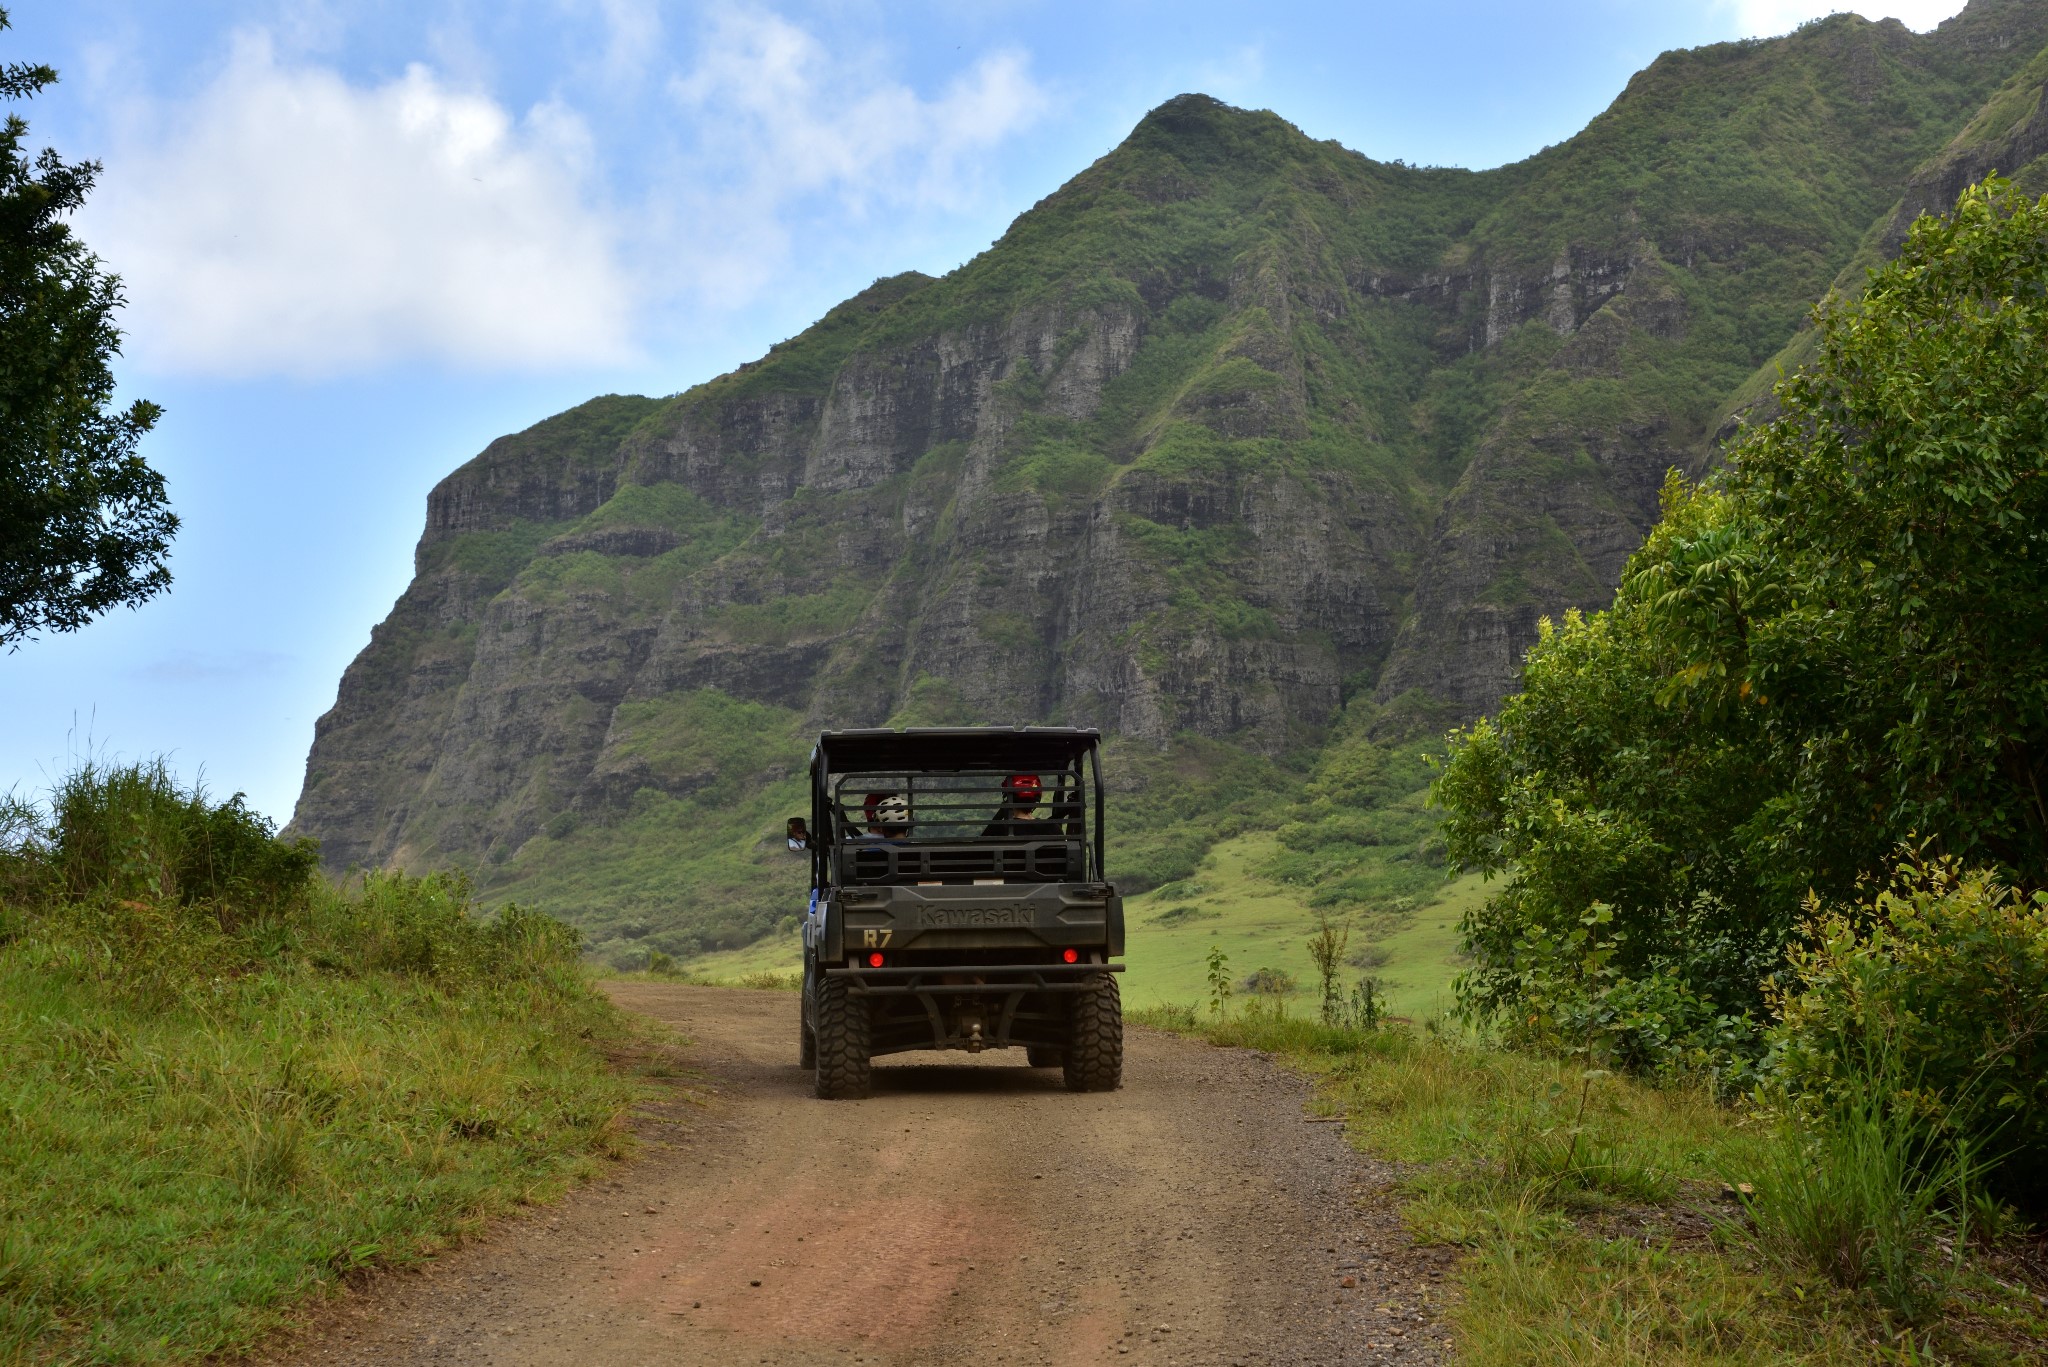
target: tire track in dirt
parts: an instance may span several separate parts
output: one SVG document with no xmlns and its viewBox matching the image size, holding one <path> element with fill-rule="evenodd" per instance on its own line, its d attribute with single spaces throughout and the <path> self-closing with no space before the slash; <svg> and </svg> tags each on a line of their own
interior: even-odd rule
<svg viewBox="0 0 2048 1367">
<path fill-rule="evenodd" d="M 1054 1070 L 1027 1069 L 1018 1050 L 977 1056 L 912 1054 L 878 1062 L 872 1099 L 820 1103 L 795 1065 L 797 1000 L 790 994 L 622 982 L 609 989 L 620 1004 L 673 1025 L 693 1040 L 688 1054 L 714 1098 L 677 1127 L 650 1124 L 641 1154 L 594 1185 L 441 1258 L 423 1273 L 392 1275 L 319 1311 L 268 1363 L 555 1367 L 587 1363 L 941 1364 L 1228 1363 L 1261 1364 L 1437 1363 L 1442 1335 L 1430 1317 L 1449 1259 L 1409 1246 L 1384 1192 L 1392 1173 L 1349 1150 L 1336 1126 L 1302 1123 L 1306 1085 L 1257 1055 L 1133 1029 L 1121 1092 L 1069 1095 Z"/>
</svg>

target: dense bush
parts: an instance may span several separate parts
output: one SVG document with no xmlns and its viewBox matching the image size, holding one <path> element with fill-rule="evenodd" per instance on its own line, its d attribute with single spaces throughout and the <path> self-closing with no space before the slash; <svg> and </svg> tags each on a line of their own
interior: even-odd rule
<svg viewBox="0 0 2048 1367">
<path fill-rule="evenodd" d="M 152 991 L 179 993 L 212 972 L 286 963 L 349 973 L 400 972 L 456 986 L 554 978 L 566 989 L 579 973 L 580 935 L 561 921 L 511 905 L 482 916 L 465 875 L 371 872 L 357 886 L 335 886 L 319 874 L 317 842 L 279 838 L 268 820 L 248 809 L 240 793 L 216 803 L 201 788 L 184 789 L 160 762 L 120 766 L 86 764 L 57 784 L 45 809 L 9 798 L 0 808 L 0 940 L 22 933 L 69 945 L 80 966 Z"/>
<path fill-rule="evenodd" d="M 1882 1048 L 1895 1062 L 1905 1103 L 1994 1163 L 1992 1184 L 2005 1195 L 2040 1209 L 2048 1195 L 2048 893 L 2017 895 L 1988 870 L 1963 868 L 1952 859 L 1912 860 L 1900 866 L 1888 888 L 1864 903 L 1815 911 L 1810 942 L 1791 955 L 1800 985 L 1782 996 L 1782 1020 L 1772 1033 L 1773 1074 L 1801 1107 L 1823 1113 L 1859 1091 L 1869 1051 Z"/>
<path fill-rule="evenodd" d="M 399 971 L 446 980 L 520 977 L 574 970 L 581 936 L 573 927 L 540 913 L 509 904 L 488 920 L 478 918 L 466 876 L 440 873 L 415 878 L 401 873 L 370 873 L 356 894 L 326 900 L 313 924 L 325 942 L 347 944 L 362 969 Z"/>
<path fill-rule="evenodd" d="M 1518 1032 L 1562 1041 L 1600 1032 L 1628 1061 L 1677 1064 L 1753 1053 L 1764 1001 L 1809 894 L 1843 902 L 1912 834 L 1930 851 L 1989 865 L 2022 890 L 2038 886 L 2048 865 L 2048 634 L 2048 479 L 2048 200 L 2028 201 L 1994 178 L 1966 192 L 1949 217 L 1920 219 L 1894 262 L 1872 273 L 1861 299 L 1818 308 L 1816 361 L 1777 387 L 1778 416 L 1744 433 L 1709 486 L 1667 485 L 1662 523 L 1628 566 L 1612 610 L 1547 628 L 1528 656 L 1523 689 L 1492 720 L 1455 733 L 1435 791 L 1454 861 L 1507 876 L 1505 888 L 1463 926 L 1474 966 L 1460 984 L 1464 1004 Z"/>
<path fill-rule="evenodd" d="M 216 805 L 201 788 L 182 789 L 160 762 L 122 766 L 87 763 L 59 783 L 45 812 L 10 798 L 0 825 L 0 894 L 19 904 L 150 900 L 203 909 L 227 932 L 248 921 L 274 918 L 303 908 L 316 880 L 319 850 L 314 840 L 278 840 L 269 821 L 248 809 L 240 793 Z"/>
<path fill-rule="evenodd" d="M 1625 593 L 1610 612 L 1545 625 L 1526 666 L 1523 692 L 1507 700 L 1498 717 L 1452 735 L 1452 755 L 1433 792 L 1446 811 L 1444 838 L 1454 863 L 1509 877 L 1500 892 L 1468 915 L 1460 929 L 1473 965 L 1459 979 L 1460 1000 L 1518 1044 L 1597 1043 L 1627 1066 L 1673 1066 L 1751 1054 L 1764 1003 L 1763 979 L 1779 961 L 1798 907 L 1798 892 L 1770 884 L 1753 856 L 1754 815 L 1768 801 L 1773 773 L 1746 714 L 1711 715 L 1682 702 L 1663 706 L 1655 694 L 1666 663 L 1643 608 Z M 1638 559 L 1654 556 L 1713 511 L 1675 490 L 1667 519 Z"/>
</svg>

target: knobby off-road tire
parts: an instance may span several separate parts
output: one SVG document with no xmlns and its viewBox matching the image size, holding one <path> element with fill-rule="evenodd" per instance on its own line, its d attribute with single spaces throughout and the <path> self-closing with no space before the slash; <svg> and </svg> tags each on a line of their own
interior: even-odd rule
<svg viewBox="0 0 2048 1367">
<path fill-rule="evenodd" d="M 799 1047 L 799 1067 L 803 1069 L 815 1069 L 817 1061 L 816 1038 L 812 1030 L 808 1017 L 807 994 L 800 990 L 798 997 L 800 1042 Z"/>
<path fill-rule="evenodd" d="M 814 1094 L 821 1099 L 858 1099 L 868 1096 L 871 1088 L 870 1015 L 868 999 L 853 994 L 845 981 L 822 976 L 818 981 L 812 1034 L 815 1052 Z"/>
<path fill-rule="evenodd" d="M 1027 1061 L 1029 1066 L 1035 1068 L 1049 1068 L 1062 1066 L 1064 1059 L 1064 1052 L 1055 1046 L 1027 1046 Z"/>
<path fill-rule="evenodd" d="M 1111 1091 L 1120 1088 L 1123 1051 L 1123 1036 L 1119 985 L 1112 974 L 1096 974 L 1090 982 L 1090 990 L 1075 994 L 1072 1008 L 1070 1042 L 1062 1060 L 1064 1081 L 1068 1090 L 1079 1092 Z"/>
</svg>

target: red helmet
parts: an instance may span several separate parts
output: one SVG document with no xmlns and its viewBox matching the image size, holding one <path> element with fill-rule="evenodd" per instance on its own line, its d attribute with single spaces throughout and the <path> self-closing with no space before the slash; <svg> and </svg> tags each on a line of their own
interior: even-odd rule
<svg viewBox="0 0 2048 1367">
<path fill-rule="evenodd" d="M 1013 775 L 1006 778 L 1003 785 L 1005 792 L 1021 801 L 1035 804 L 1041 798 L 1042 788 L 1039 776 L 1034 774 Z"/>
</svg>

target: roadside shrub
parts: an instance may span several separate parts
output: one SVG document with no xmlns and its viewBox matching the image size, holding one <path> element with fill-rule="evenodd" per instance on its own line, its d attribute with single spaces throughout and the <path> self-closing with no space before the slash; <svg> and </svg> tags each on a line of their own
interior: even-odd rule
<svg viewBox="0 0 2048 1367">
<path fill-rule="evenodd" d="M 1283 997 L 1294 992 L 1298 986 L 1294 976 L 1286 971 L 1261 966 L 1245 977 L 1239 985 L 1239 990 L 1256 997 Z"/>
<path fill-rule="evenodd" d="M 1507 1046 L 1543 1053 L 1586 1056 L 1607 1066 L 1668 1079 L 1697 1077 L 1725 1096 L 1752 1086 L 1765 1045 L 1762 1024 L 1747 1009 L 1729 1010 L 1723 1003 L 1736 994 L 1715 991 L 1712 985 L 1724 976 L 1711 962 L 1739 959 L 1761 1005 L 1762 984 L 1773 970 L 1758 944 L 1745 954 L 1729 948 L 1726 937 L 1706 937 L 1691 955 L 1658 954 L 1629 966 L 1622 955 L 1633 933 L 1610 905 L 1595 902 L 1567 932 L 1527 927 L 1507 956 L 1510 972 L 1475 970 L 1460 977 L 1461 1012 L 1470 1022 L 1487 1024 Z M 1512 889 L 1486 908 L 1468 915 L 1466 929 L 1511 899 Z"/>
<path fill-rule="evenodd" d="M 1791 955 L 1800 986 L 1780 1001 L 1781 1021 L 1772 1034 L 1772 1074 L 1796 1105 L 1823 1115 L 1859 1094 L 1872 1041 L 1884 1041 L 1911 1082 L 1914 1104 L 1942 1133 L 1965 1140 L 1996 1163 L 1987 1180 L 1999 1194 L 2036 1212 L 2048 1205 L 2048 893 L 2021 898 L 1988 869 L 1967 869 L 1952 858 L 1923 859 L 1916 855 L 1900 863 L 1889 886 L 1874 898 L 1849 907 L 1810 908 L 1809 943 Z"/>
<path fill-rule="evenodd" d="M 248 808 L 240 792 L 216 805 L 199 786 L 184 790 L 160 761 L 105 767 L 88 761 L 60 782 L 52 796 L 46 821 L 32 808 L 16 803 L 10 814 L 16 896 L 34 900 L 64 899 L 124 903 L 153 901 L 211 912 L 222 931 L 287 914 L 304 906 L 317 870 L 318 842 L 279 840 L 270 821 Z"/>
<path fill-rule="evenodd" d="M 1551 1019 L 1558 1040 L 1591 1041 L 1590 1053 L 1617 1068 L 1669 1078 L 1698 1077 L 1723 1096 L 1746 1091 L 1756 1080 L 1755 1066 L 1764 1049 L 1763 1026 L 1746 1012 L 1728 1013 L 1693 988 L 1685 978 L 1659 966 L 1640 978 L 1617 977 L 1592 992 L 1558 1001 Z"/>
<path fill-rule="evenodd" d="M 1230 972 L 1227 954 L 1216 944 L 1212 943 L 1206 957 L 1206 979 L 1209 990 L 1209 1005 L 1212 1013 L 1219 1021 L 1227 1015 L 1229 1001 L 1235 990 Z"/>
<path fill-rule="evenodd" d="M 1918 1103 L 1919 1083 L 1887 1041 L 1878 1039 L 1838 1054 L 1827 1095 L 1799 1120 L 1780 1128 L 1776 1143 L 1763 1151 L 1747 1203 L 1760 1247 L 1786 1264 L 1820 1273 L 1845 1289 L 1867 1291 L 1894 1317 L 1907 1325 L 1922 1323 L 1940 1311 L 1967 1235 L 1973 1192 L 1982 1170 L 1967 1137 L 1945 1131 L 1940 1119 Z"/>
<path fill-rule="evenodd" d="M 1344 1013 L 1344 1000 L 1338 985 L 1340 972 L 1349 938 L 1349 926 L 1341 922 L 1332 922 L 1326 912 L 1318 911 L 1316 915 L 1317 931 L 1308 939 L 1307 948 L 1317 969 L 1320 1006 L 1322 1019 L 1325 1024 L 1340 1024 Z"/>
<path fill-rule="evenodd" d="M 1568 1198 L 1572 1192 L 1598 1192 L 1628 1200 L 1657 1204 L 1671 1199 L 1678 1189 L 1674 1175 L 1651 1164 L 1635 1137 L 1615 1126 L 1605 1107 L 1589 1111 L 1596 1085 L 1611 1076 L 1605 1069 L 1582 1069 L 1575 1088 L 1560 1080 L 1554 1081 L 1533 1101 L 1505 1103 L 1498 1122 L 1497 1147 L 1502 1178 L 1547 1201 Z"/>
<path fill-rule="evenodd" d="M 279 839 L 270 821 L 249 809 L 240 793 L 216 803 L 199 787 L 183 788 L 161 761 L 111 766 L 87 762 L 58 783 L 44 807 L 10 796 L 0 803 L 0 945 L 21 934 L 69 944 L 82 971 L 156 998 L 176 997 L 218 974 L 291 960 L 346 973 L 396 972 L 443 982 L 504 984 L 541 980 L 568 991 L 578 973 L 579 932 L 556 919 L 512 904 L 484 916 L 466 875 L 372 872 L 353 888 L 337 887 L 319 875 L 317 841 Z"/>
<path fill-rule="evenodd" d="M 1355 1030 L 1368 1031 L 1379 1029 L 1386 1015 L 1380 981 L 1372 975 L 1362 975 L 1353 987 L 1347 999 L 1341 1004 L 1336 1023 Z"/>
<path fill-rule="evenodd" d="M 24 928 L 26 907 L 37 899 L 48 878 L 46 829 L 39 810 L 10 793 L 0 796 L 0 944 L 5 944 Z"/>
</svg>

